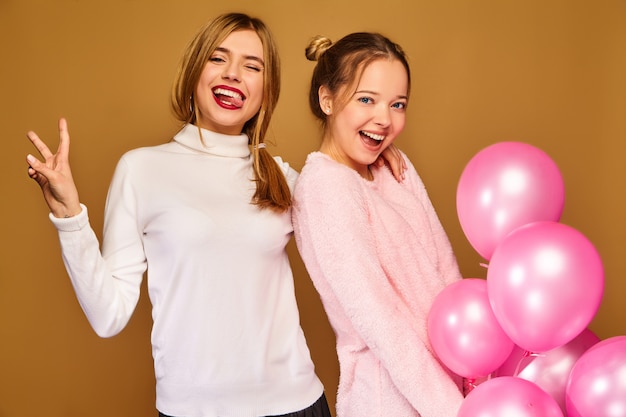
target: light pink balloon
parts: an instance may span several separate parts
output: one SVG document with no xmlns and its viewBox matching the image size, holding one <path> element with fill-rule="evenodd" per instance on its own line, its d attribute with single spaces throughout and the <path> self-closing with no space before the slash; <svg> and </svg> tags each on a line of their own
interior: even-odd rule
<svg viewBox="0 0 626 417">
<path fill-rule="evenodd" d="M 585 236 L 574 228 L 555 222 L 537 222 L 520 227 L 507 236 L 494 252 L 487 271 L 488 294 L 495 316 L 505 332 L 519 347 L 534 353 L 545 352 L 568 343 L 588 326 L 600 304 L 604 288 L 604 272 L 600 257 L 595 248 Z"/>
<path fill-rule="evenodd" d="M 465 235 L 472 246 L 482 257 L 489 260 L 498 244 L 512 231 L 525 224 L 538 221 L 558 221 L 562 213 L 564 202 L 564 184 L 560 171 L 552 159 L 543 151 L 531 145 L 519 142 L 500 142 L 487 147 L 476 154 L 465 167 L 458 184 L 456 201 L 458 218 Z"/>
<path fill-rule="evenodd" d="M 487 284 L 484 279 L 468 278 L 449 285 L 440 292 L 431 306 L 428 319 L 428 333 L 431 344 L 436 354 L 447 367 L 458 375 L 468 378 L 476 378 L 488 375 L 500 366 L 510 354 L 514 346 L 512 342 L 499 325 L 490 306 L 487 294 Z"/>
<path fill-rule="evenodd" d="M 626 336 L 616 336 L 602 341 L 593 346 L 579 358 L 572 369 L 566 389 L 566 408 L 569 417 L 626 417 Z"/>
<path fill-rule="evenodd" d="M 544 353 L 530 355 L 522 348 L 515 346 L 512 353 L 499 369 L 493 373 L 493 377 L 504 376 L 516 376 L 534 383 L 554 398 L 565 415 L 566 407 L 565 402 L 566 388 L 572 368 L 580 356 L 601 340 L 591 330 L 585 329 L 569 343 Z"/>
<path fill-rule="evenodd" d="M 563 413 L 554 399 L 535 384 L 520 378 L 509 376 L 505 376 L 490 379 L 474 388 L 461 404 L 457 417 L 563 417 Z"/>
</svg>

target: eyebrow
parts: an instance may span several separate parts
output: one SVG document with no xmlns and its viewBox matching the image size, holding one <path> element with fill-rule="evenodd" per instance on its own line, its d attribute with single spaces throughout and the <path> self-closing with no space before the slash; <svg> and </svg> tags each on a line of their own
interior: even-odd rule
<svg viewBox="0 0 626 417">
<path fill-rule="evenodd" d="M 374 91 L 366 90 L 359 90 L 354 93 L 355 94 L 365 94 L 376 95 L 380 95 L 380 93 Z M 395 98 L 397 99 L 401 99 L 408 100 L 408 96 L 404 95 L 400 95 Z"/>
<path fill-rule="evenodd" d="M 254 55 L 245 55 L 244 58 L 248 60 L 258 61 L 257 62 L 264 66 L 264 62 L 263 59 Z M 217 51 L 229 54 L 231 54 L 231 52 L 229 49 L 221 47 L 217 47 L 216 50 Z"/>
</svg>

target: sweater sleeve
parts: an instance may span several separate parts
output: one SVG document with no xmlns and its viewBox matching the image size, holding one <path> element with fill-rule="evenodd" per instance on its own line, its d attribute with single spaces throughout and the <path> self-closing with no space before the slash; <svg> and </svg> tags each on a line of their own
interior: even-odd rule
<svg viewBox="0 0 626 417">
<path fill-rule="evenodd" d="M 390 284 L 378 260 L 372 228 L 369 223 L 366 203 L 358 185 L 350 185 L 334 173 L 316 172 L 316 178 L 301 176 L 296 188 L 293 216 L 296 241 L 308 271 L 322 297 L 335 300 L 341 311 L 336 313 L 345 316 L 367 346 L 376 355 L 388 372 L 397 388 L 423 417 L 446 417 L 455 416 L 463 398 L 459 388 L 419 336 L 414 324 L 415 318 L 409 309 L 396 294 L 397 288 Z M 327 311 L 330 316 L 334 311 Z"/>
<path fill-rule="evenodd" d="M 89 223 L 87 208 L 83 206 L 83 211 L 77 216 L 67 219 L 59 219 L 49 216 L 58 231 L 64 263 L 71 280 L 79 302 L 92 328 L 100 337 L 111 337 L 120 332 L 127 324 L 138 302 L 141 282 L 146 265 L 141 238 L 136 225 L 136 208 L 131 186 L 126 179 L 127 171 L 125 164 L 120 160 L 110 187 L 105 212 L 105 221 L 102 253 L 96 235 Z"/>
<path fill-rule="evenodd" d="M 455 255 L 452 248 L 448 237 L 429 197 L 423 181 L 406 155 L 403 155 L 405 159 L 408 170 L 406 176 L 413 193 L 417 195 L 422 204 L 427 215 L 436 248 L 439 255 L 439 270 L 444 282 L 448 285 L 462 278 Z"/>
<path fill-rule="evenodd" d="M 289 163 L 285 161 L 279 156 L 274 156 L 274 159 L 278 165 L 281 169 L 284 175 L 290 190 L 293 193 L 297 179 L 299 174 L 295 169 L 291 167 Z"/>
</svg>

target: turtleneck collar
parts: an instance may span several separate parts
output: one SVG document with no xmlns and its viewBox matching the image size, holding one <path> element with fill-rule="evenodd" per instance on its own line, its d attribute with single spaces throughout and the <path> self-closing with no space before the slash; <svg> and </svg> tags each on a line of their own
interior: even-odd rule
<svg viewBox="0 0 626 417">
<path fill-rule="evenodd" d="M 250 151 L 248 145 L 248 138 L 246 134 L 234 135 L 228 135 L 216 133 L 212 131 L 201 128 L 191 124 L 187 124 L 183 128 L 174 138 L 174 141 L 189 149 L 200 152 L 218 156 L 243 158 L 250 156 Z M 202 140 L 200 136 L 201 131 Z"/>
</svg>

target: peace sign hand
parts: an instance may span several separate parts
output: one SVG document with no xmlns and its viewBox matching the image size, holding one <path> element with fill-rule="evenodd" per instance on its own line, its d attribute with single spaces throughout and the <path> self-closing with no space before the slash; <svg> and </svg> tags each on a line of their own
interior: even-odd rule
<svg viewBox="0 0 626 417">
<path fill-rule="evenodd" d="M 52 153 L 45 143 L 32 130 L 27 133 L 28 138 L 38 150 L 44 161 L 40 161 L 30 153 L 26 158 L 29 165 L 28 175 L 38 183 L 42 190 L 46 202 L 54 216 L 59 218 L 75 216 L 81 212 L 78 193 L 71 172 L 69 161 L 69 151 L 70 139 L 66 120 L 61 118 L 58 125 L 60 141 L 56 154 Z"/>
</svg>

